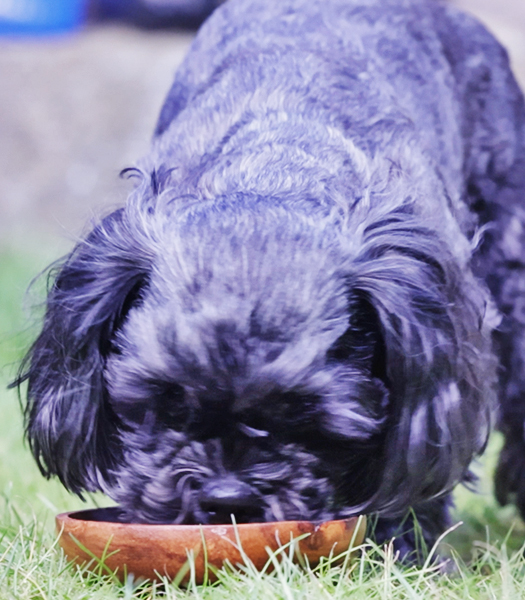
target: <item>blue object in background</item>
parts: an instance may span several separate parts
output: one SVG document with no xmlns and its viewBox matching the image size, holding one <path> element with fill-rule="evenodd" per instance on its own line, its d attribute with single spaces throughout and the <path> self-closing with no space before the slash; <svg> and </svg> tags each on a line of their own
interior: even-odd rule
<svg viewBox="0 0 525 600">
<path fill-rule="evenodd" d="M 86 0 L 0 0 L 0 35 L 27 35 L 50 34 L 68 31 L 79 27 L 85 19 L 87 11 Z"/>
</svg>

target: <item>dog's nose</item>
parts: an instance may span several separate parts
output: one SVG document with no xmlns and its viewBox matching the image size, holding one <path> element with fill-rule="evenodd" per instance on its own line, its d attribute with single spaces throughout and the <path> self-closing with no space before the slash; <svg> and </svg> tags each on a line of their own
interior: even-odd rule
<svg viewBox="0 0 525 600">
<path fill-rule="evenodd" d="M 215 479 L 206 483 L 201 490 L 200 495 L 200 506 L 210 517 L 210 522 L 229 522 L 233 513 L 240 522 L 250 520 L 258 514 L 261 509 L 257 502 L 258 496 L 249 485 L 233 477 L 227 477 L 228 478 Z"/>
</svg>

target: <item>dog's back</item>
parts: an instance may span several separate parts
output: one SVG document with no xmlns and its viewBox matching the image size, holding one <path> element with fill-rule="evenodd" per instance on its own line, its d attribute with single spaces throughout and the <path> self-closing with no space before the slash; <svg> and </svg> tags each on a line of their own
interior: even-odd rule
<svg viewBox="0 0 525 600">
<path fill-rule="evenodd" d="M 159 119 L 156 134 L 161 136 L 183 110 L 185 115 L 175 125 L 171 147 L 178 159 L 190 161 L 197 131 L 188 128 L 201 126 L 217 146 L 204 149 L 212 160 L 251 121 L 268 124 L 269 131 L 279 125 L 279 116 L 292 120 L 288 139 L 281 123 L 283 141 L 290 143 L 302 135 L 313 144 L 300 127 L 302 122 L 307 129 L 312 123 L 329 124 L 345 137 L 360 141 L 362 149 L 369 152 L 384 151 L 397 135 L 417 135 L 445 173 L 461 173 L 465 139 L 472 135 L 474 124 L 482 118 L 480 106 L 476 106 L 479 94 L 500 90 L 500 114 L 507 114 L 510 103 L 519 99 L 520 93 L 510 75 L 504 50 L 478 22 L 449 6 L 438 2 L 369 0 L 360 2 L 300 0 L 275 3 L 258 0 L 231 0 L 216 11 L 200 31 L 189 54 L 178 72 Z M 250 142 L 250 136 L 242 133 L 239 142 Z M 203 148 L 195 148 L 195 153 L 202 157 Z"/>
</svg>

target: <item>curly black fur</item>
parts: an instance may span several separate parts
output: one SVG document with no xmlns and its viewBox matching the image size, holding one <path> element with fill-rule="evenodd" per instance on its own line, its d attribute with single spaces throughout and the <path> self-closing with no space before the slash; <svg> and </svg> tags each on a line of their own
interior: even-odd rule
<svg viewBox="0 0 525 600">
<path fill-rule="evenodd" d="M 364 512 L 378 514 L 377 539 L 393 534 L 411 509 L 420 516 L 425 540 L 432 543 L 447 524 L 450 491 L 469 476 L 469 463 L 485 448 L 499 375 L 499 424 L 508 437 L 496 483 L 501 502 L 517 491 L 519 507 L 525 511 L 524 446 L 525 401 L 524 280 L 525 106 L 503 50 L 481 25 L 448 5 L 424 0 L 231 0 L 216 11 L 199 33 L 162 109 L 151 150 L 137 167 L 124 172 L 138 182 L 125 207 L 105 217 L 65 260 L 50 288 L 43 330 L 26 357 L 18 383 L 28 379 L 27 437 L 44 476 L 57 475 L 70 491 L 103 490 L 121 505 L 123 519 L 148 522 L 219 523 L 234 513 L 238 521 L 333 518 Z M 415 545 L 413 534 L 402 535 L 400 547 L 405 551 Z"/>
</svg>

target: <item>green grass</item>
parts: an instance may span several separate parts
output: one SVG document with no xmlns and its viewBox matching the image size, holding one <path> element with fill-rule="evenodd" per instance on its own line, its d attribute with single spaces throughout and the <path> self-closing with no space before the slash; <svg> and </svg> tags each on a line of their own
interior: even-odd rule
<svg viewBox="0 0 525 600">
<path fill-rule="evenodd" d="M 55 513 L 85 506 L 80 500 L 67 494 L 56 481 L 47 481 L 41 476 L 24 444 L 21 412 L 15 391 L 6 391 L 6 384 L 15 376 L 17 363 L 35 331 L 23 309 L 25 291 L 31 279 L 46 264 L 44 253 L 28 254 L 0 248 L 0 590 L 0 600 L 150 599 L 200 598 L 281 599 L 303 598 L 402 599 L 525 599 L 525 562 L 523 549 L 525 528 L 513 507 L 500 508 L 494 500 L 491 489 L 491 474 L 502 439 L 495 435 L 486 456 L 477 467 L 480 477 L 479 494 L 461 488 L 457 489 L 455 519 L 463 523 L 445 537 L 440 550 L 450 557 L 444 568 L 431 562 L 422 568 L 401 567 L 390 548 L 378 548 L 369 543 L 364 546 L 351 566 L 342 566 L 328 560 L 315 569 L 304 569 L 293 564 L 284 556 L 273 573 L 258 573 L 248 567 L 241 571 L 223 570 L 217 583 L 200 586 L 190 583 L 187 589 L 176 588 L 168 583 L 135 582 L 131 577 L 123 585 L 111 577 L 94 574 L 70 565 L 57 545 L 53 522 Z M 90 505 L 107 502 L 99 497 L 87 499 Z"/>
</svg>

